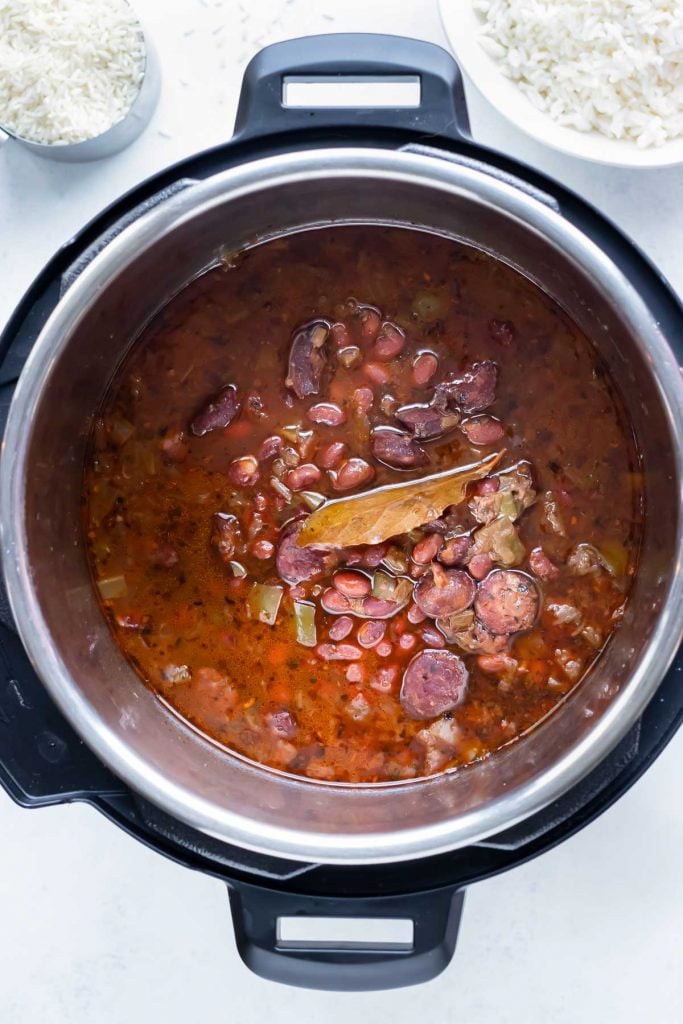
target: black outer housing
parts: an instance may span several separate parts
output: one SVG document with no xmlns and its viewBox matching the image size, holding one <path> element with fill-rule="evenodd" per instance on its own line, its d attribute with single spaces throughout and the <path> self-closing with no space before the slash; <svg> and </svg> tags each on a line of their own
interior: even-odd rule
<svg viewBox="0 0 683 1024">
<path fill-rule="evenodd" d="M 15 801 L 28 808 L 75 801 L 88 802 L 137 839 L 175 861 L 222 879 L 228 884 L 239 952 L 246 964 L 260 976 L 291 984 L 324 989 L 366 990 L 414 984 L 436 976 L 449 962 L 455 947 L 465 886 L 531 859 L 577 832 L 620 797 L 657 757 L 683 720 L 683 656 L 680 651 L 644 715 L 609 756 L 564 797 L 515 827 L 468 848 L 412 862 L 354 867 L 291 862 L 233 847 L 191 829 L 134 794 L 103 765 L 66 722 L 37 678 L 17 637 L 4 593 L 0 586 L 0 782 Z M 232 141 L 184 161 L 143 182 L 105 210 L 57 252 L 23 297 L 0 338 L 0 430 L 22 365 L 61 293 L 101 244 L 142 211 L 183 186 L 183 180 L 205 178 L 234 165 L 288 151 L 351 145 L 428 151 L 433 157 L 475 164 L 486 173 L 533 192 L 600 245 L 634 285 L 654 313 L 682 362 L 683 316 L 678 301 L 658 271 L 620 231 L 576 195 L 532 169 L 471 142 L 460 71 L 451 57 L 435 45 L 387 36 L 332 36 L 290 41 L 265 48 L 246 69 Z M 308 110 L 281 106 L 282 78 L 287 74 L 304 76 L 419 75 L 423 92 L 418 109 Z M 277 916 L 298 916 L 412 918 L 415 938 L 412 950 L 352 948 L 279 949 L 276 931 Z"/>
</svg>

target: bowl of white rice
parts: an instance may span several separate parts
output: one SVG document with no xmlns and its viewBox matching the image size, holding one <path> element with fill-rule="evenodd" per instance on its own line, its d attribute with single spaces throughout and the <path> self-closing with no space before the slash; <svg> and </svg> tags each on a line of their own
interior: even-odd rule
<svg viewBox="0 0 683 1024">
<path fill-rule="evenodd" d="M 42 156 L 71 161 L 95 159 L 118 152 L 140 135 L 152 116 L 159 94 L 159 67 L 139 20 L 126 0 L 0 0 L 0 131 Z"/>
<path fill-rule="evenodd" d="M 468 79 L 502 115 L 540 142 L 571 155 L 600 163 L 633 167 L 661 167 L 683 162 L 683 0 L 439 0 L 441 18 L 452 49 Z"/>
</svg>

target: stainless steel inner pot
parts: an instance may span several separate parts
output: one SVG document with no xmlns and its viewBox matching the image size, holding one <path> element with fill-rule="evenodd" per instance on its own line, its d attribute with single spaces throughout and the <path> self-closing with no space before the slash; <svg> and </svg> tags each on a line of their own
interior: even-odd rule
<svg viewBox="0 0 683 1024">
<path fill-rule="evenodd" d="M 683 400 L 679 368 L 651 313 L 624 275 L 600 248 L 532 190 L 487 174 L 484 166 L 469 161 L 451 162 L 426 153 L 335 147 L 254 161 L 195 184 L 140 217 L 98 253 L 69 287 L 39 337 L 16 390 L 5 436 L 0 483 L 5 574 L 13 611 L 23 641 L 45 685 L 81 736 L 123 780 L 159 807 L 204 832 L 245 847 L 300 860 L 357 864 L 418 858 L 469 844 L 523 819 L 561 795 L 604 758 L 651 700 L 681 640 L 681 448 Z M 222 251 L 304 227 L 350 221 L 416 225 L 478 246 L 526 274 L 559 302 L 588 334 L 609 366 L 632 419 L 646 472 L 647 513 L 641 563 L 623 624 L 590 675 L 543 724 L 499 754 L 465 770 L 422 781 L 373 787 L 353 787 L 293 779 L 252 765 L 212 745 L 183 724 L 149 692 L 117 650 L 93 593 L 83 544 L 80 502 L 83 459 L 93 415 L 119 362 L 144 324 L 188 281 L 216 262 Z"/>
</svg>

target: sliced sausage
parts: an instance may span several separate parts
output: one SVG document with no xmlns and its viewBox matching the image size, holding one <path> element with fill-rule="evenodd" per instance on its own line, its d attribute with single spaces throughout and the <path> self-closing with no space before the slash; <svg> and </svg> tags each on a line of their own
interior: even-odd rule
<svg viewBox="0 0 683 1024">
<path fill-rule="evenodd" d="M 319 393 L 322 376 L 327 361 L 326 342 L 329 334 L 330 326 L 326 321 L 316 320 L 300 327 L 294 332 L 290 348 L 288 374 L 285 383 L 301 399 Z"/>
<path fill-rule="evenodd" d="M 232 422 L 239 412 L 241 405 L 235 385 L 230 384 L 222 389 L 208 401 L 191 422 L 190 429 L 195 436 L 202 436 L 217 429 L 225 428 Z"/>
<path fill-rule="evenodd" d="M 423 466 L 429 463 L 429 457 L 420 444 L 408 434 L 389 427 L 380 427 L 374 429 L 371 434 L 371 449 L 374 456 L 377 460 L 392 468 L 403 469 L 410 469 Z"/>
<path fill-rule="evenodd" d="M 498 371 L 495 363 L 489 360 L 475 362 L 460 375 L 437 386 L 436 391 L 436 404 L 446 405 L 451 401 L 466 413 L 473 413 L 482 411 L 492 404 L 495 399 Z"/>
<path fill-rule="evenodd" d="M 475 583 L 467 572 L 458 569 L 445 570 L 437 563 L 433 563 L 433 571 L 422 577 L 416 586 L 414 594 L 414 601 L 425 614 L 433 618 L 449 616 L 460 612 L 468 608 L 474 600 L 476 589 Z"/>
<path fill-rule="evenodd" d="M 328 552 L 315 549 L 309 546 L 299 547 L 296 542 L 296 538 L 303 525 L 303 521 L 298 521 L 287 526 L 282 532 L 277 552 L 276 565 L 278 573 L 284 581 L 293 584 L 312 579 L 322 574 L 329 566 L 333 556 Z"/>
<path fill-rule="evenodd" d="M 516 570 L 496 570 L 478 585 L 475 601 L 475 611 L 482 624 L 494 634 L 509 634 L 531 628 L 537 616 L 539 607 L 539 594 L 535 583 L 528 575 Z"/>
<path fill-rule="evenodd" d="M 457 426 L 460 421 L 460 415 L 458 411 L 425 404 L 414 404 L 401 407 L 395 413 L 396 419 L 418 439 L 423 440 L 433 439 L 441 436 Z"/>
<path fill-rule="evenodd" d="M 410 662 L 404 674 L 400 694 L 400 700 L 404 709 L 409 716 L 416 719 L 427 719 L 434 718 L 458 706 L 464 698 L 468 682 L 468 671 L 462 659 L 449 651 L 426 649 L 417 654 Z"/>
</svg>

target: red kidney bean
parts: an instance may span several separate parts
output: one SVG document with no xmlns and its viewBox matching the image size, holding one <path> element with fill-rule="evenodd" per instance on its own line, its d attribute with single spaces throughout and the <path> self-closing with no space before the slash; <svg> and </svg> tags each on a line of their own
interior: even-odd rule
<svg viewBox="0 0 683 1024">
<path fill-rule="evenodd" d="M 495 392 L 497 382 L 498 372 L 496 364 L 488 359 L 473 364 L 457 377 L 439 384 L 436 389 L 436 401 L 441 403 L 450 401 L 454 403 L 465 412 L 470 413 L 480 412 L 492 404 L 496 397 Z"/>
<path fill-rule="evenodd" d="M 343 570 L 336 573 L 332 581 L 333 585 L 340 593 L 349 598 L 361 598 L 365 597 L 370 593 L 371 587 L 371 583 L 369 579 L 361 573 L 348 570 Z"/>
<path fill-rule="evenodd" d="M 349 599 L 334 588 L 330 587 L 325 590 L 321 597 L 321 604 L 324 610 L 333 614 L 337 614 L 349 611 L 351 607 Z"/>
<path fill-rule="evenodd" d="M 529 559 L 529 563 L 532 570 L 536 576 L 545 581 L 549 581 L 558 577 L 560 573 L 559 569 L 544 552 L 542 547 L 536 547 L 530 552 Z"/>
<path fill-rule="evenodd" d="M 228 426 L 240 411 L 241 405 L 235 385 L 230 384 L 222 389 L 210 399 L 192 421 L 190 425 L 191 432 L 197 436 L 202 436 L 217 429 L 221 429 Z"/>
<path fill-rule="evenodd" d="M 347 326 L 341 322 L 337 322 L 332 325 L 330 331 L 331 340 L 336 348 L 339 349 L 351 345 L 353 341 L 351 334 Z"/>
<path fill-rule="evenodd" d="M 275 551 L 275 545 L 266 539 L 260 539 L 253 542 L 250 548 L 252 554 L 257 558 L 261 560 L 266 560 L 272 557 Z"/>
<path fill-rule="evenodd" d="M 434 439 L 441 436 L 460 424 L 460 414 L 457 410 L 453 411 L 422 403 L 399 407 L 395 414 L 397 420 L 413 434 L 416 439 L 423 440 Z"/>
<path fill-rule="evenodd" d="M 336 490 L 348 490 L 362 486 L 370 481 L 374 478 L 375 472 L 374 468 L 361 458 L 356 457 L 352 457 L 345 462 L 339 470 L 333 485 Z"/>
<path fill-rule="evenodd" d="M 445 570 L 437 563 L 433 563 L 431 574 L 422 578 L 415 588 L 414 597 L 415 603 L 429 616 L 435 618 L 456 614 L 468 608 L 474 600 L 476 589 L 473 579 L 464 571 L 455 569 Z"/>
<path fill-rule="evenodd" d="M 396 601 L 386 600 L 371 596 L 364 599 L 362 606 L 364 614 L 370 617 L 384 618 L 392 615 L 398 610 L 399 605 Z"/>
<path fill-rule="evenodd" d="M 530 628 L 538 615 L 539 595 L 535 582 L 524 573 L 514 570 L 498 570 L 489 574 L 485 580 L 479 584 L 475 601 L 475 611 L 482 624 L 494 634 L 508 634 Z"/>
<path fill-rule="evenodd" d="M 390 378 L 390 372 L 381 363 L 373 362 L 366 362 L 363 366 L 362 371 L 367 378 L 376 384 L 386 384 Z"/>
<path fill-rule="evenodd" d="M 342 615 L 333 622 L 328 631 L 329 637 L 334 641 L 339 641 L 344 639 L 349 635 L 353 628 L 353 619 L 347 615 Z"/>
<path fill-rule="evenodd" d="M 412 551 L 412 560 L 418 564 L 428 564 L 432 562 L 443 545 L 443 538 L 437 533 L 432 533 L 416 543 Z"/>
<path fill-rule="evenodd" d="M 371 679 L 370 686 L 380 692 L 386 693 L 390 692 L 398 679 L 400 670 L 397 665 L 387 665 L 378 668 Z"/>
<path fill-rule="evenodd" d="M 363 648 L 371 648 L 377 645 L 383 639 L 386 628 L 386 623 L 376 620 L 368 620 L 361 625 L 356 634 L 357 641 Z"/>
<path fill-rule="evenodd" d="M 426 615 L 417 605 L 413 604 L 408 610 L 407 617 L 411 624 L 418 624 L 422 622 L 426 619 Z"/>
<path fill-rule="evenodd" d="M 259 469 L 257 460 L 252 456 L 246 456 L 233 460 L 230 464 L 227 471 L 228 479 L 235 485 L 243 487 L 247 487 L 255 485 L 259 478 Z"/>
<path fill-rule="evenodd" d="M 424 641 L 431 646 L 437 648 L 444 648 L 446 644 L 445 639 L 438 630 L 430 626 L 425 626 L 420 631 L 421 636 Z"/>
<path fill-rule="evenodd" d="M 355 408 L 362 412 L 367 412 L 372 406 L 374 402 L 374 393 L 370 388 L 364 387 L 356 389 L 353 393 L 351 401 Z"/>
<path fill-rule="evenodd" d="M 378 656 L 383 657 L 389 657 L 391 654 L 393 649 L 391 644 L 386 641 L 381 641 L 375 649 Z"/>
<path fill-rule="evenodd" d="M 189 453 L 189 448 L 184 439 L 184 434 L 182 430 L 176 430 L 166 435 L 160 444 L 163 455 L 172 462 L 181 463 L 185 461 Z"/>
<path fill-rule="evenodd" d="M 381 323 L 381 317 L 377 310 L 371 307 L 363 307 L 360 313 L 361 331 L 362 337 L 368 340 L 373 340 L 376 336 L 380 329 Z"/>
<path fill-rule="evenodd" d="M 385 362 L 389 362 L 402 352 L 406 343 L 405 334 L 392 323 L 386 322 L 382 325 L 381 331 L 376 339 L 372 353 L 375 359 Z"/>
<path fill-rule="evenodd" d="M 406 632 L 401 635 L 398 642 L 399 647 L 403 650 L 409 650 L 413 649 L 417 642 L 417 638 L 414 634 Z"/>
<path fill-rule="evenodd" d="M 504 321 L 496 319 L 491 319 L 488 326 L 490 337 L 501 344 L 505 347 L 509 347 L 513 343 L 515 336 L 515 329 L 512 321 Z"/>
<path fill-rule="evenodd" d="M 466 435 L 471 444 L 485 446 L 494 444 L 501 440 L 504 436 L 504 430 L 502 424 L 494 418 L 489 416 L 481 416 L 467 420 L 461 424 L 461 429 Z"/>
<path fill-rule="evenodd" d="M 428 454 L 416 440 L 408 434 L 390 427 L 377 427 L 372 430 L 370 442 L 373 456 L 379 461 L 392 468 L 403 469 L 409 469 L 424 466 L 430 462 Z"/>
<path fill-rule="evenodd" d="M 413 579 L 417 580 L 424 576 L 429 570 L 429 567 L 426 565 L 421 565 L 413 562 L 409 569 L 409 574 Z"/>
<path fill-rule="evenodd" d="M 344 459 L 347 452 L 347 446 L 344 442 L 336 441 L 327 445 L 318 452 L 317 457 L 317 463 L 322 469 L 331 470 L 338 468 Z"/>
<path fill-rule="evenodd" d="M 477 664 L 484 672 L 495 674 L 516 668 L 518 663 L 514 658 L 504 654 L 482 654 L 477 659 Z"/>
<path fill-rule="evenodd" d="M 361 659 L 363 651 L 351 644 L 332 644 L 324 643 L 317 646 L 316 652 L 323 660 L 328 661 L 340 660 L 343 661 L 355 661 Z"/>
<path fill-rule="evenodd" d="M 433 353 L 422 353 L 416 357 L 413 363 L 412 371 L 414 383 L 421 387 L 427 385 L 437 371 L 438 367 L 438 359 Z"/>
<path fill-rule="evenodd" d="M 465 665 L 461 658 L 449 651 L 437 650 L 425 650 L 418 653 L 411 661 L 404 674 L 400 694 L 401 704 L 408 715 L 417 719 L 427 719 L 434 718 L 458 706 L 464 698 L 468 684 L 469 674 Z"/>
<path fill-rule="evenodd" d="M 353 663 L 347 667 L 346 674 L 346 679 L 350 682 L 359 683 L 364 681 L 365 677 L 365 672 L 362 666 L 357 663 Z"/>
<path fill-rule="evenodd" d="M 327 321 L 317 320 L 298 328 L 294 332 L 290 348 L 288 374 L 285 382 L 286 386 L 293 389 L 298 398 L 302 399 L 319 392 L 322 376 L 327 363 L 326 342 L 329 334 L 330 326 Z"/>
<path fill-rule="evenodd" d="M 483 553 L 481 554 L 475 554 L 470 560 L 468 564 L 468 568 L 471 575 L 478 581 L 483 580 L 493 568 L 493 562 L 489 554 Z"/>
<path fill-rule="evenodd" d="M 367 546 L 361 551 L 361 564 L 369 568 L 376 568 L 384 558 L 388 550 L 388 543 L 381 543 Z"/>
<path fill-rule="evenodd" d="M 317 483 L 321 477 L 321 471 L 318 467 L 311 463 L 305 463 L 289 471 L 285 477 L 285 484 L 293 491 L 298 491 L 307 489 Z"/>
<path fill-rule="evenodd" d="M 468 536 L 459 536 L 447 540 L 444 546 L 440 551 L 438 555 L 438 560 L 448 566 L 457 565 L 464 565 L 466 561 L 469 551 L 472 545 L 472 539 Z"/>
<path fill-rule="evenodd" d="M 495 477 L 486 477 L 476 482 L 473 489 L 473 493 L 479 496 L 484 496 L 499 492 L 500 487 L 500 478 L 493 476 Z"/>
<path fill-rule="evenodd" d="M 346 414 L 336 403 L 321 402 L 309 408 L 307 415 L 312 422 L 317 424 L 331 426 L 339 426 L 345 423 L 347 418 Z"/>
</svg>

